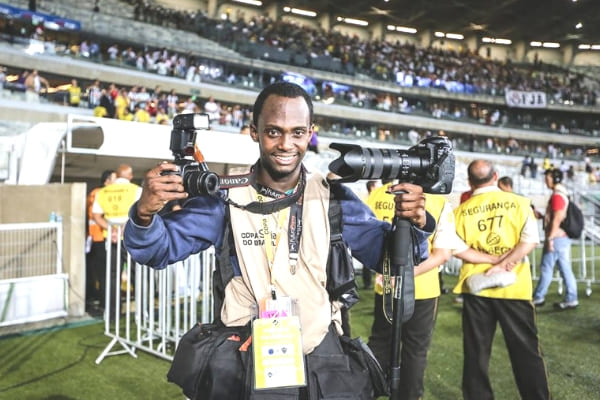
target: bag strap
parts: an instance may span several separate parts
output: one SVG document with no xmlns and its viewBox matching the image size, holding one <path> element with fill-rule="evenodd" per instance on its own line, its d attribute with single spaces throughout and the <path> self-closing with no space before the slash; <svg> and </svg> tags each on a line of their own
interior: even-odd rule
<svg viewBox="0 0 600 400">
<path fill-rule="evenodd" d="M 330 227 L 330 241 L 341 241 L 342 239 L 343 222 L 342 217 L 342 210 L 340 202 L 336 196 L 337 186 L 335 189 L 332 184 L 330 191 L 330 195 L 328 212 L 328 216 Z"/>
<path fill-rule="evenodd" d="M 216 267 L 213 273 L 213 320 L 215 324 L 221 322 L 220 313 L 223 303 L 225 295 L 225 288 L 229 282 L 234 277 L 234 273 L 231 259 L 235 254 L 235 247 L 233 243 L 233 234 L 231 224 L 229 207 L 225 206 L 224 229 L 224 233 L 221 247 L 216 253 Z"/>
</svg>

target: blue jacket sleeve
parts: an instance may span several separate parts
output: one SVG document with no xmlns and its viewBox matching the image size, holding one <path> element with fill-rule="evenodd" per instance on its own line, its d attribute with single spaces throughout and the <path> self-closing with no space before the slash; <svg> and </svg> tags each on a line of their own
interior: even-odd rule
<svg viewBox="0 0 600 400">
<path fill-rule="evenodd" d="M 391 231 L 392 226 L 387 222 L 377 219 L 367 205 L 363 202 L 347 187 L 340 184 L 338 188 L 331 188 L 336 191 L 335 196 L 341 203 L 343 218 L 343 235 L 344 239 L 352 251 L 352 255 L 368 268 L 381 272 L 381 264 L 384 252 L 385 240 L 386 233 Z M 427 240 L 435 228 L 435 219 L 427 212 L 427 221 L 424 228 L 420 229 L 413 226 L 414 249 L 415 257 L 417 263 L 428 257 L 428 245 Z"/>
<path fill-rule="evenodd" d="M 133 221 L 137 211 L 137 203 L 132 206 L 129 220 L 126 225 L 124 233 L 124 244 L 127 250 L 136 262 L 156 268 L 163 268 L 172 263 L 183 260 L 191 255 L 206 249 L 213 245 L 217 247 L 221 245 L 224 228 L 225 204 L 220 198 L 206 196 L 199 196 L 189 200 L 181 210 L 169 213 L 163 216 L 154 215 L 150 225 L 146 227 L 138 225 Z"/>
</svg>

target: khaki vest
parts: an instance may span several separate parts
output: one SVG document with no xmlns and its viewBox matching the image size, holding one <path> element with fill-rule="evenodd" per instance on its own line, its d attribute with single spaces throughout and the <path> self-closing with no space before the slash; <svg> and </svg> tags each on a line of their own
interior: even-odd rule
<svg viewBox="0 0 600 400">
<path fill-rule="evenodd" d="M 533 217 L 529 199 L 515 194 L 498 190 L 475 195 L 455 209 L 455 217 L 457 234 L 472 248 L 490 254 L 501 255 L 512 249 L 519 243 L 521 234 L 528 217 Z M 491 288 L 480 291 L 477 295 L 484 297 L 530 300 L 532 296 L 532 289 L 530 265 L 528 259 L 514 267 L 513 271 L 517 274 L 517 282 L 504 288 Z M 489 268 L 491 264 L 476 264 L 464 263 L 460 271 L 458 283 L 454 289 L 454 293 L 469 293 L 465 280 L 473 274 L 483 272 Z"/>
<path fill-rule="evenodd" d="M 307 355 L 319 344 L 327 333 L 329 326 L 333 320 L 341 334 L 341 322 L 338 304 L 330 302 L 326 287 L 326 268 L 329 251 L 330 227 L 328 221 L 329 187 L 322 175 L 315 173 L 307 173 L 307 182 L 304 193 L 302 215 L 302 233 L 300 241 L 299 257 L 295 273 L 290 269 L 288 242 L 288 225 L 289 207 L 271 215 L 254 214 L 232 206 L 229 207 L 233 237 L 241 271 L 241 276 L 234 277 L 226 286 L 223 306 L 221 310 L 221 319 L 226 326 L 244 325 L 256 314 L 259 302 L 270 295 L 271 284 L 275 285 L 278 296 L 290 296 L 296 304 L 302 327 L 303 352 Z M 246 204 L 257 199 L 257 193 L 252 186 L 229 189 L 229 198 L 239 204 Z M 271 270 L 268 260 L 263 226 L 266 222 L 271 238 L 271 247 L 274 256 Z M 280 213 L 284 213 L 284 218 L 280 218 Z"/>
</svg>

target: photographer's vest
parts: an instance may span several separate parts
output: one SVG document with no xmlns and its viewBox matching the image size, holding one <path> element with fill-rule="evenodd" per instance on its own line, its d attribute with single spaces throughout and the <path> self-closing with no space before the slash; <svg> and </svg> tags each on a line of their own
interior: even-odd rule
<svg viewBox="0 0 600 400">
<path fill-rule="evenodd" d="M 301 208 L 302 233 L 299 245 L 298 259 L 295 268 L 291 266 L 288 247 L 289 215 L 291 206 L 271 214 L 264 215 L 246 211 L 233 206 L 229 206 L 231 229 L 235 250 L 242 276 L 220 278 L 226 283 L 220 316 L 223 323 L 228 326 L 245 325 L 257 312 L 257 303 L 271 295 L 271 284 L 275 286 L 278 296 L 289 296 L 294 300 L 301 320 L 303 348 L 305 354 L 310 353 L 324 338 L 332 321 L 336 323 L 337 330 L 341 335 L 341 322 L 338 303 L 330 301 L 326 288 L 327 278 L 326 266 L 329 252 L 330 230 L 328 215 L 330 187 L 320 174 L 308 173 Z M 259 200 L 257 191 L 251 185 L 229 189 L 229 198 L 237 204 L 246 204 Z M 265 244 L 265 227 L 272 244 Z M 230 251 L 225 257 L 233 256 Z"/>
<path fill-rule="evenodd" d="M 387 188 L 392 184 L 388 184 L 374 190 L 368 200 L 368 204 L 378 219 L 391 222 L 394 216 L 395 210 L 394 195 L 387 193 Z M 415 277 L 415 300 L 421 300 L 439 297 L 441 293 L 437 267 Z M 426 211 L 434 217 L 437 226 L 446 199 L 440 195 L 425 194 L 426 200 Z M 383 295 L 383 280 L 381 274 L 376 275 L 374 290 L 376 294 Z M 431 252 L 434 233 L 428 237 L 428 250 Z"/>
<path fill-rule="evenodd" d="M 532 214 L 531 204 L 530 200 L 522 196 L 502 191 L 500 189 L 475 195 L 455 209 L 455 217 L 457 234 L 473 249 L 490 254 L 501 255 L 511 250 L 519 243 L 521 234 L 527 220 Z M 518 264 L 512 269 L 517 275 L 517 280 L 514 284 L 501 288 L 484 289 L 477 293 L 478 296 L 494 298 L 532 300 L 532 289 L 530 265 L 526 257 L 524 262 Z M 471 264 L 465 262 L 460 270 L 459 281 L 454 289 L 454 293 L 470 293 L 465 281 L 472 274 L 483 272 L 489 268 L 491 264 Z"/>
</svg>

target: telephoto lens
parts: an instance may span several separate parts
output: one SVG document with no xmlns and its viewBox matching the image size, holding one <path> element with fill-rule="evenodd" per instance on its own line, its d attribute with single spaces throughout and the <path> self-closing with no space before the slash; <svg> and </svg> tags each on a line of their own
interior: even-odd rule
<svg viewBox="0 0 600 400">
<path fill-rule="evenodd" d="M 445 136 L 435 136 L 426 139 L 407 150 L 380 148 L 364 148 L 358 145 L 335 143 L 330 144 L 330 148 L 340 151 L 340 156 L 329 164 L 329 170 L 340 177 L 339 182 L 353 182 L 360 179 L 396 179 L 402 182 L 414 183 L 423 187 L 425 192 L 437 194 L 447 194 L 451 192 L 454 177 L 455 161 L 450 141 Z"/>
</svg>

